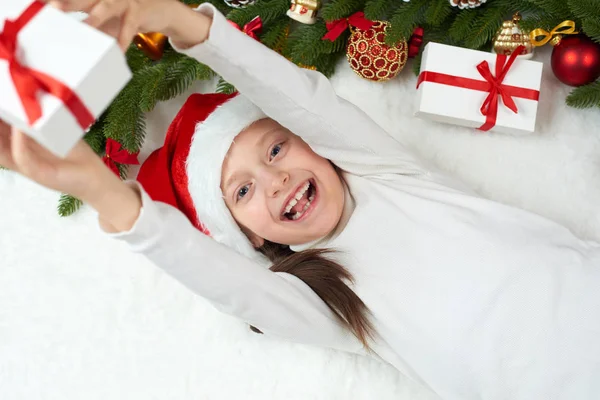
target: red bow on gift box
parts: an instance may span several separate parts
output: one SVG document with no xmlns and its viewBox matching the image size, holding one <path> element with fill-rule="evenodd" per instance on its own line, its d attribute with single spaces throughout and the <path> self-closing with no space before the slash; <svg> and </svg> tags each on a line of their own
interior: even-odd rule
<svg viewBox="0 0 600 400">
<path fill-rule="evenodd" d="M 258 36 L 261 32 L 262 28 L 262 21 L 260 16 L 256 16 L 241 29 L 239 25 L 232 21 L 228 20 L 229 23 L 236 28 L 254 39 L 259 40 Z"/>
<path fill-rule="evenodd" d="M 33 125 L 42 115 L 42 109 L 37 97 L 37 91 L 46 92 L 60 99 L 73 115 L 82 129 L 86 129 L 94 122 L 95 118 L 83 103 L 81 99 L 67 86 L 55 79 L 41 72 L 22 65 L 17 58 L 17 35 L 46 5 L 38 1 L 34 1 L 15 21 L 6 20 L 3 29 L 0 33 L 0 60 L 8 60 L 10 75 L 25 111 L 29 124 Z"/>
<path fill-rule="evenodd" d="M 486 116 L 486 121 L 478 130 L 487 131 L 494 127 L 497 119 L 498 105 L 499 99 L 501 98 L 505 106 L 515 113 L 519 113 L 517 107 L 513 99 L 515 97 L 539 101 L 539 90 L 517 87 L 503 84 L 503 81 L 513 64 L 516 58 L 523 50 L 525 46 L 518 46 L 509 57 L 502 54 L 497 54 L 495 68 L 496 76 L 492 75 L 487 61 L 483 61 L 477 65 L 477 69 L 481 75 L 485 80 L 478 80 L 428 71 L 422 72 L 419 76 L 417 84 L 417 88 L 424 82 L 431 82 L 464 88 L 474 90 L 488 92 L 488 95 L 484 101 L 480 109 L 481 113 Z"/>
<path fill-rule="evenodd" d="M 120 177 L 120 173 L 116 163 L 123 164 L 135 165 L 139 165 L 138 156 L 140 152 L 132 153 L 128 152 L 127 150 L 122 148 L 122 145 L 118 142 L 108 137 L 106 144 L 105 156 L 102 159 L 105 164 L 118 176 Z"/>
<path fill-rule="evenodd" d="M 348 17 L 326 23 L 326 27 L 329 32 L 323 36 L 322 40 L 326 40 L 335 41 L 350 25 L 362 30 L 366 30 L 371 28 L 374 24 L 374 22 L 369 20 L 364 17 L 364 12 L 356 12 Z"/>
</svg>

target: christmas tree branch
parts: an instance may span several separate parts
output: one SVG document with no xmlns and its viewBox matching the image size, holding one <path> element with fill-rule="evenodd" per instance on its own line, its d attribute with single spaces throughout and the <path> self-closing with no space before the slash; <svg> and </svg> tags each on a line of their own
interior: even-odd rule
<svg viewBox="0 0 600 400">
<path fill-rule="evenodd" d="M 456 8 L 451 6 L 447 0 L 432 0 L 429 5 L 424 14 L 425 22 L 432 27 L 438 27 L 451 15 L 456 13 Z"/>
<path fill-rule="evenodd" d="M 233 85 L 226 81 L 221 77 L 220 77 L 217 85 L 216 92 L 218 93 L 231 94 L 236 92 L 237 90 L 236 89 Z"/>
<path fill-rule="evenodd" d="M 424 23 L 426 6 L 423 2 L 410 2 L 401 4 L 391 18 L 390 23 L 386 31 L 386 36 L 385 40 L 388 45 L 392 46 L 404 40 L 408 40 L 412 34 L 414 28 Z"/>
<path fill-rule="evenodd" d="M 365 17 L 370 20 L 381 20 L 389 17 L 390 14 L 397 4 L 397 0 L 368 0 L 365 5 L 364 9 Z"/>
<path fill-rule="evenodd" d="M 234 9 L 227 14 L 228 19 L 242 27 L 257 16 L 260 16 L 264 26 L 268 25 L 279 18 L 286 13 L 290 6 L 289 0 L 260 0 L 255 3 L 244 8 Z"/>
<path fill-rule="evenodd" d="M 599 80 L 592 83 L 582 86 L 576 88 L 567 96 L 566 101 L 567 105 L 577 108 L 600 107 L 600 80 Z"/>
<path fill-rule="evenodd" d="M 62 194 L 59 200 L 58 208 L 57 206 L 58 213 L 61 217 L 65 217 L 69 216 L 73 214 L 83 205 L 82 201 L 70 195 L 66 194 Z"/>
<path fill-rule="evenodd" d="M 323 6 L 320 12 L 320 16 L 326 21 L 332 21 L 347 17 L 354 13 L 358 11 L 363 11 L 365 4 L 365 0 L 332 0 Z"/>
</svg>

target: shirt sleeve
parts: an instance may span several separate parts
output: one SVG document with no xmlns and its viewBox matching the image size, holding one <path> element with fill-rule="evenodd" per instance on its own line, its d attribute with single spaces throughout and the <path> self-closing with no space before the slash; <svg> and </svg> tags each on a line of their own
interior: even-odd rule
<svg viewBox="0 0 600 400">
<path fill-rule="evenodd" d="M 188 49 L 175 49 L 208 65 L 263 110 L 265 114 L 305 140 L 317 154 L 330 160 L 340 168 L 356 175 L 368 175 L 378 173 L 395 173 L 411 175 L 419 175 L 425 172 L 420 161 L 361 110 L 336 94 L 329 80 L 319 72 L 300 68 L 272 50 L 234 28 L 211 4 L 203 4 L 196 10 L 213 18 L 208 40 Z"/>
<path fill-rule="evenodd" d="M 136 185 L 141 194 L 143 206 L 137 221 L 129 231 L 108 235 L 126 243 L 133 252 L 141 253 L 157 266 L 196 294 L 205 298 L 220 311 L 238 317 L 270 336 L 301 343 L 336 349 L 365 355 L 362 344 L 344 327 L 340 324 L 326 304 L 301 279 L 286 273 L 275 273 L 219 243 L 197 230 L 179 210 L 164 203 L 154 202 L 138 183 L 131 181 L 129 185 Z"/>
</svg>

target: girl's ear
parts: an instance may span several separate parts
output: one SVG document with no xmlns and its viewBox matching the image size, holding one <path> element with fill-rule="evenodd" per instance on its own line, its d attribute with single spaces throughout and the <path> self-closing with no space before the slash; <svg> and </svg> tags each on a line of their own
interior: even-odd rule
<svg viewBox="0 0 600 400">
<path fill-rule="evenodd" d="M 244 227 L 241 227 L 242 232 L 246 235 L 252 244 L 255 249 L 257 249 L 263 246 L 265 241 L 264 238 L 259 237 L 259 236 L 252 232 L 248 229 Z"/>
</svg>

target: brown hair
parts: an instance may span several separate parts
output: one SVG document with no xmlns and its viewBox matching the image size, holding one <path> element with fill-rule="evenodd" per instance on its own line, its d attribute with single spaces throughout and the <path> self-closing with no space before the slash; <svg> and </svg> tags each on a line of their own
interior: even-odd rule
<svg viewBox="0 0 600 400">
<path fill-rule="evenodd" d="M 369 349 L 368 340 L 374 338 L 374 328 L 369 318 L 370 314 L 369 309 L 347 284 L 353 282 L 353 278 L 350 272 L 344 267 L 326 256 L 334 252 L 330 250 L 316 249 L 310 249 L 295 253 L 288 246 L 266 241 L 264 245 L 258 250 L 274 263 L 269 269 L 274 272 L 284 272 L 295 276 L 300 279 L 312 289 L 325 303 L 333 312 L 341 324 L 357 337 L 367 350 Z M 254 332 L 261 333 L 257 328 L 251 327 Z"/>
</svg>

